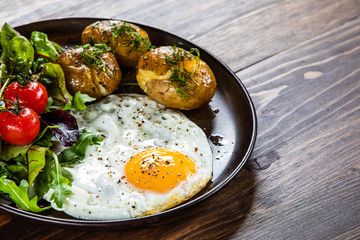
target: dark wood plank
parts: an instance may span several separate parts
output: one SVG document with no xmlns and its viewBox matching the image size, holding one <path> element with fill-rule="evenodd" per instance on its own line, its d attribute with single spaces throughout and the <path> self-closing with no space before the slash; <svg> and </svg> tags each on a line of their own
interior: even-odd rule
<svg viewBox="0 0 360 240">
<path fill-rule="evenodd" d="M 27 0 L 16 6 L 7 5 L 6 11 L 0 13 L 0 25 L 5 20 L 14 25 L 19 25 L 35 21 L 63 17 L 80 17 L 85 16 L 117 18 L 143 23 L 175 33 L 200 45 L 216 55 L 226 63 L 235 71 L 239 70 L 272 56 L 301 42 L 340 25 L 360 15 L 360 0 L 352 0 L 340 1 L 336 0 L 320 1 L 307 0 L 287 1 L 274 0 L 268 1 L 260 1 L 254 0 L 241 2 L 232 0 L 218 1 L 210 1 L 205 0 L 197 1 L 135 1 L 129 0 L 108 2 L 79 0 L 45 1 L 36 0 L 31 2 Z"/>
<path fill-rule="evenodd" d="M 258 1 L 252 0 L 241 4 L 237 1 L 187 1 L 184 6 L 178 1 L 123 1 L 107 3 L 91 1 L 85 5 L 83 0 L 45 1 L 34 0 L 6 6 L 0 13 L 0 19 L 16 25 L 48 18 L 74 16 L 90 16 L 123 18 L 148 24 L 171 31 L 196 42 L 213 52 L 236 70 L 251 94 L 257 109 L 259 125 L 258 139 L 255 150 L 246 167 L 226 186 L 211 198 L 178 215 L 143 228 L 104 232 L 62 228 L 30 222 L 0 214 L 0 238 L 13 239 L 197 239 L 360 239 L 360 159 L 360 37 L 359 0 L 337 1 Z"/>
<path fill-rule="evenodd" d="M 360 222 L 360 161 L 360 67 L 360 19 L 358 18 L 328 33 L 315 38 L 247 69 L 238 74 L 247 86 L 256 105 L 259 122 L 259 131 L 256 148 L 248 165 L 257 172 L 257 184 L 256 188 L 259 193 L 254 204 L 255 212 L 247 226 L 261 222 L 263 228 L 246 232 L 258 236 L 288 239 L 293 237 L 307 239 L 328 239 L 339 234 L 339 238 L 348 232 L 359 236 L 359 229 L 352 227 Z M 250 239 L 251 235 L 246 234 Z"/>
<path fill-rule="evenodd" d="M 360 72 L 358 64 L 360 57 L 360 18 L 349 23 L 243 71 L 238 73 L 248 88 L 257 106 L 259 121 L 259 134 L 256 149 L 246 168 L 219 193 L 188 211 L 145 228 L 106 232 L 89 232 L 70 229 L 64 230 L 52 227 L 37 227 L 36 223 L 25 225 L 21 222 L 13 221 L 0 228 L 0 235 L 7 238 L 13 236 L 20 238 L 27 235 L 26 239 L 39 239 L 51 236 L 51 239 L 96 239 L 100 238 L 147 239 L 192 239 L 207 236 L 211 239 L 235 238 L 248 239 L 289 239 L 293 238 L 316 239 L 338 238 L 359 236 L 360 209 L 358 204 L 360 200 L 359 164 L 360 144 L 360 94 Z"/>
</svg>

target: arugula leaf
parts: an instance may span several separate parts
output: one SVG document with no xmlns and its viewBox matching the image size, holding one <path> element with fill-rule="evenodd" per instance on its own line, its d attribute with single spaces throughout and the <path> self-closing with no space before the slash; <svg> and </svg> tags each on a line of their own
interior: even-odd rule
<svg viewBox="0 0 360 240">
<path fill-rule="evenodd" d="M 47 105 L 45 111 L 44 109 L 44 113 L 47 113 L 51 111 L 50 109 L 53 103 L 53 101 L 52 97 L 48 97 Z"/>
<path fill-rule="evenodd" d="M 28 177 L 28 182 L 30 186 L 31 186 L 33 182 L 43 168 L 45 167 L 46 159 L 45 155 L 47 150 L 48 152 L 48 148 L 35 145 L 34 145 L 32 146 L 31 146 L 27 153 L 27 157 Z"/>
<path fill-rule="evenodd" d="M 65 185 L 71 186 L 71 183 L 69 179 L 63 176 L 62 172 L 62 168 L 59 163 L 57 156 L 54 152 L 52 152 L 52 156 L 55 164 L 50 173 L 51 179 L 52 180 L 49 185 L 50 188 L 54 190 L 49 200 L 53 200 L 58 207 L 62 208 L 64 199 L 72 194 L 72 191 L 65 187 Z"/>
<path fill-rule="evenodd" d="M 37 205 L 37 200 L 38 200 L 37 196 L 33 197 L 30 201 L 28 194 L 28 188 L 29 186 L 27 181 L 22 179 L 19 186 L 16 185 L 14 181 L 8 179 L 7 180 L 5 176 L 0 177 L 0 191 L 4 193 L 9 194 L 9 196 L 15 203 L 18 207 L 24 210 L 34 212 L 41 212 L 43 211 L 51 208 L 51 206 L 46 207 L 42 208 Z"/>
<path fill-rule="evenodd" d="M 89 132 L 84 129 L 83 129 L 76 144 L 75 145 L 71 147 L 66 149 L 59 154 L 59 160 L 63 167 L 64 166 L 70 166 L 76 164 L 80 162 L 84 159 L 85 155 L 86 149 L 88 146 L 96 144 L 97 146 L 104 139 L 102 138 L 97 136 L 95 133 Z"/>
<path fill-rule="evenodd" d="M 72 104 L 70 110 L 77 111 L 82 111 L 86 109 L 86 107 L 85 103 L 95 101 L 96 99 L 97 98 L 93 98 L 86 94 L 84 94 L 80 92 L 76 92 L 72 101 Z"/>
</svg>

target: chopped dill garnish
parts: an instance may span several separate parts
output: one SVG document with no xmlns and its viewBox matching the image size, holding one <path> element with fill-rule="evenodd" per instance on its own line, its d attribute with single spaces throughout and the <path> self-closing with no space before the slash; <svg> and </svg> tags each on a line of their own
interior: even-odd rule
<svg viewBox="0 0 360 240">
<path fill-rule="evenodd" d="M 149 40 L 149 38 L 141 36 L 136 30 L 127 23 L 123 23 L 122 25 L 118 26 L 114 26 L 113 34 L 114 38 L 115 39 L 119 37 L 130 37 L 128 38 L 122 39 L 122 42 L 128 46 L 129 48 L 128 53 L 129 53 L 135 50 L 138 50 L 143 53 L 153 48 Z M 144 46 L 145 50 L 142 48 L 142 44 Z"/>
<path fill-rule="evenodd" d="M 100 56 L 103 53 L 111 51 L 111 48 L 109 47 L 105 44 L 95 44 L 92 48 L 90 44 L 86 44 L 82 46 L 83 50 L 80 54 L 80 59 L 89 67 L 93 69 L 99 69 L 106 73 L 106 74 L 112 78 L 114 78 L 114 76 L 108 71 L 108 67 L 106 63 Z"/>
<path fill-rule="evenodd" d="M 181 49 L 173 45 L 173 56 L 164 58 L 169 65 L 169 69 L 171 70 L 171 74 L 169 78 L 170 82 L 178 84 L 176 88 L 177 94 L 186 100 L 188 99 L 189 95 L 188 93 L 190 89 L 191 82 L 196 83 L 193 79 L 193 75 L 197 68 L 191 69 L 193 71 L 188 71 L 185 67 L 185 62 L 190 61 L 196 58 L 197 62 L 197 67 L 199 67 L 200 63 L 200 53 L 198 49 L 194 48 L 191 49 L 190 52 Z M 192 55 L 193 52 L 197 56 Z"/>
</svg>

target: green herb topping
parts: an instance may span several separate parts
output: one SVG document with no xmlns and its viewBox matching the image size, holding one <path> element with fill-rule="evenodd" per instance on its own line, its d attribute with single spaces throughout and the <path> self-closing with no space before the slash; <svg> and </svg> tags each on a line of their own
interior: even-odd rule
<svg viewBox="0 0 360 240">
<path fill-rule="evenodd" d="M 123 23 L 122 25 L 118 26 L 114 26 L 113 33 L 114 39 L 118 38 L 119 37 L 127 37 L 129 38 L 125 38 L 121 41 L 129 47 L 128 53 L 134 51 L 134 50 L 138 50 L 142 53 L 144 53 L 149 50 L 153 48 L 153 47 L 150 42 L 148 37 L 144 37 L 139 34 L 131 25 L 127 23 Z M 144 50 L 145 47 L 145 52 Z"/>
<path fill-rule="evenodd" d="M 170 82 L 178 84 L 176 90 L 179 95 L 186 100 L 188 99 L 189 95 L 188 93 L 190 89 L 191 82 L 197 84 L 193 79 L 194 73 L 200 65 L 200 53 L 198 49 L 194 48 L 191 49 L 190 52 L 181 49 L 173 45 L 173 56 L 164 58 L 168 64 L 171 71 L 171 74 L 169 78 Z M 185 62 L 193 60 L 193 59 L 197 59 L 197 67 L 189 71 L 185 67 Z M 195 52 L 196 56 L 193 55 Z"/>
<path fill-rule="evenodd" d="M 111 51 L 111 48 L 109 47 L 105 44 L 95 44 L 92 48 L 90 44 L 86 44 L 82 46 L 83 50 L 80 54 L 80 58 L 84 64 L 93 69 L 99 69 L 105 72 L 112 78 L 114 78 L 114 76 L 108 71 L 108 67 L 106 63 L 100 56 L 102 54 Z"/>
</svg>

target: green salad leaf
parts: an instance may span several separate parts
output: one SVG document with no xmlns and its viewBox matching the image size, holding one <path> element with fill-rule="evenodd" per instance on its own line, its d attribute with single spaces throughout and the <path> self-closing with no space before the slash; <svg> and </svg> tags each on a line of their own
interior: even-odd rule
<svg viewBox="0 0 360 240">
<path fill-rule="evenodd" d="M 0 43 L 2 47 L 3 48 L 7 48 L 9 44 L 9 41 L 13 38 L 17 36 L 20 36 L 20 34 L 7 23 L 5 23 L 2 28 L 0 34 Z"/>
<path fill-rule="evenodd" d="M 84 159 L 85 155 L 86 149 L 88 146 L 96 144 L 97 146 L 104 139 L 102 138 L 97 136 L 95 133 L 89 132 L 84 129 L 83 129 L 76 144 L 71 147 L 66 149 L 59 154 L 59 160 L 63 167 L 64 166 L 70 166 L 76 164 L 80 162 Z"/>
<path fill-rule="evenodd" d="M 46 162 L 46 158 L 45 156 L 48 149 L 47 147 L 43 147 L 35 145 L 32 145 L 27 152 L 27 156 L 28 176 L 28 182 L 30 186 L 31 186 L 33 182 L 40 172 L 45 166 Z"/>
<path fill-rule="evenodd" d="M 24 146 L 17 146 L 4 143 L 0 140 L 0 196 L 11 199 L 18 207 L 27 211 L 38 212 L 51 208 L 51 206 L 42 208 L 38 206 L 38 200 L 48 193 L 51 199 L 60 209 L 63 205 L 64 200 L 72 194 L 70 189 L 72 176 L 64 167 L 79 163 L 84 159 L 87 146 L 99 144 L 102 138 L 93 133 L 83 130 L 72 146 L 67 148 L 58 155 L 52 150 L 59 144 L 65 146 L 54 133 L 56 128 L 64 127 L 67 119 L 59 117 L 55 119 L 58 124 L 54 125 L 50 124 L 41 131 L 38 136 L 31 144 Z M 79 92 L 73 96 L 67 91 L 64 73 L 60 65 L 53 63 L 58 55 L 63 51 L 60 45 L 49 40 L 46 34 L 34 31 L 29 39 L 21 35 L 6 22 L 0 32 L 1 55 L 0 60 L 0 83 L 2 87 L 0 93 L 0 99 L 6 88 L 11 82 L 25 80 L 38 81 L 46 87 L 49 98 L 46 111 L 40 118 L 43 126 L 45 122 L 45 115 L 59 110 L 73 117 L 68 111 L 82 111 L 86 109 L 86 103 L 97 100 L 87 95 Z M 77 124 L 71 124 L 75 126 L 78 132 Z M 61 134 L 66 137 L 66 134 Z"/>
<path fill-rule="evenodd" d="M 50 42 L 46 34 L 41 32 L 35 31 L 34 30 L 31 34 L 30 40 L 33 45 L 34 45 L 35 51 L 36 54 L 44 57 L 49 59 L 53 62 L 54 62 L 58 54 L 58 52 L 56 48 L 51 41 Z"/>
<path fill-rule="evenodd" d="M 19 182 L 20 184 L 20 180 L 17 177 L 13 176 L 9 170 L 7 168 L 8 165 L 6 163 L 0 162 L 0 177 L 4 177 L 3 176 L 8 179 L 12 180 L 18 184 Z M 0 192 L 1 194 L 1 190 Z"/>
<path fill-rule="evenodd" d="M 33 31 L 30 38 L 30 41 L 34 47 L 35 51 L 35 60 L 33 64 L 33 70 L 36 72 L 40 72 L 44 65 L 46 63 L 55 61 L 57 56 L 62 52 L 62 48 L 57 44 L 49 40 L 47 34 L 41 32 L 35 31 Z"/>
<path fill-rule="evenodd" d="M 17 157 L 22 154 L 23 155 L 25 155 L 28 150 L 31 146 L 30 144 L 28 145 L 21 146 L 15 145 L 2 145 L 2 147 L 0 153 L 0 159 L 2 159 L 4 161 L 8 161 Z M 25 163 L 25 161 L 21 162 L 24 163 Z"/>
<path fill-rule="evenodd" d="M 58 207 L 62 208 L 64 199 L 72 194 L 72 191 L 65 187 L 65 185 L 71 186 L 71 182 L 68 178 L 64 177 L 63 173 L 61 173 L 65 170 L 61 167 L 56 154 L 52 151 L 52 155 L 54 162 L 54 166 L 51 171 L 50 174 L 52 180 L 49 185 L 50 188 L 54 190 L 49 200 L 53 200 Z"/>
<path fill-rule="evenodd" d="M 52 207 L 50 206 L 42 208 L 38 206 L 37 201 L 38 203 L 38 197 L 36 196 L 31 199 L 29 199 L 29 197 L 27 193 L 28 191 L 29 186 L 27 181 L 23 179 L 21 181 L 19 186 L 17 186 L 15 182 L 5 178 L 7 177 L 4 176 L 0 177 L 0 190 L 4 193 L 9 194 L 9 197 L 14 201 L 16 205 L 22 209 L 33 212 L 41 212 L 50 208 Z"/>
<path fill-rule="evenodd" d="M 43 84 L 46 88 L 48 92 L 49 98 L 50 96 L 53 100 L 53 105 L 63 106 L 72 101 L 73 98 L 71 94 L 67 91 L 66 87 L 65 78 L 63 71 L 60 65 L 53 63 L 45 63 L 43 68 L 40 74 L 40 77 L 39 82 Z"/>
<path fill-rule="evenodd" d="M 9 48 L 5 50 L 4 48 L 3 52 L 7 57 L 5 57 L 5 64 L 11 68 L 7 70 L 10 72 L 13 74 L 27 74 L 31 73 L 30 71 L 34 58 L 34 50 L 31 44 L 28 39 L 22 36 L 17 36 L 10 40 Z"/>
<path fill-rule="evenodd" d="M 1 59 L 0 62 L 0 79 L 1 79 L 7 75 L 7 69 L 5 64 Z"/>
<path fill-rule="evenodd" d="M 27 170 L 25 166 L 21 164 L 11 164 L 13 165 L 9 165 L 6 167 L 9 172 L 15 177 L 18 179 L 25 179 L 27 176 Z"/>
<path fill-rule="evenodd" d="M 72 102 L 72 106 L 71 104 L 70 110 L 75 111 L 82 111 L 86 109 L 86 103 L 91 102 L 96 100 L 96 98 L 93 98 L 86 94 L 80 93 L 82 92 L 77 92 L 74 96 Z"/>
<path fill-rule="evenodd" d="M 34 50 L 32 45 L 29 40 L 15 31 L 9 24 L 5 23 L 0 33 L 0 41 L 2 49 L 1 60 L 6 66 L 6 75 L 29 74 L 34 58 Z"/>
</svg>

